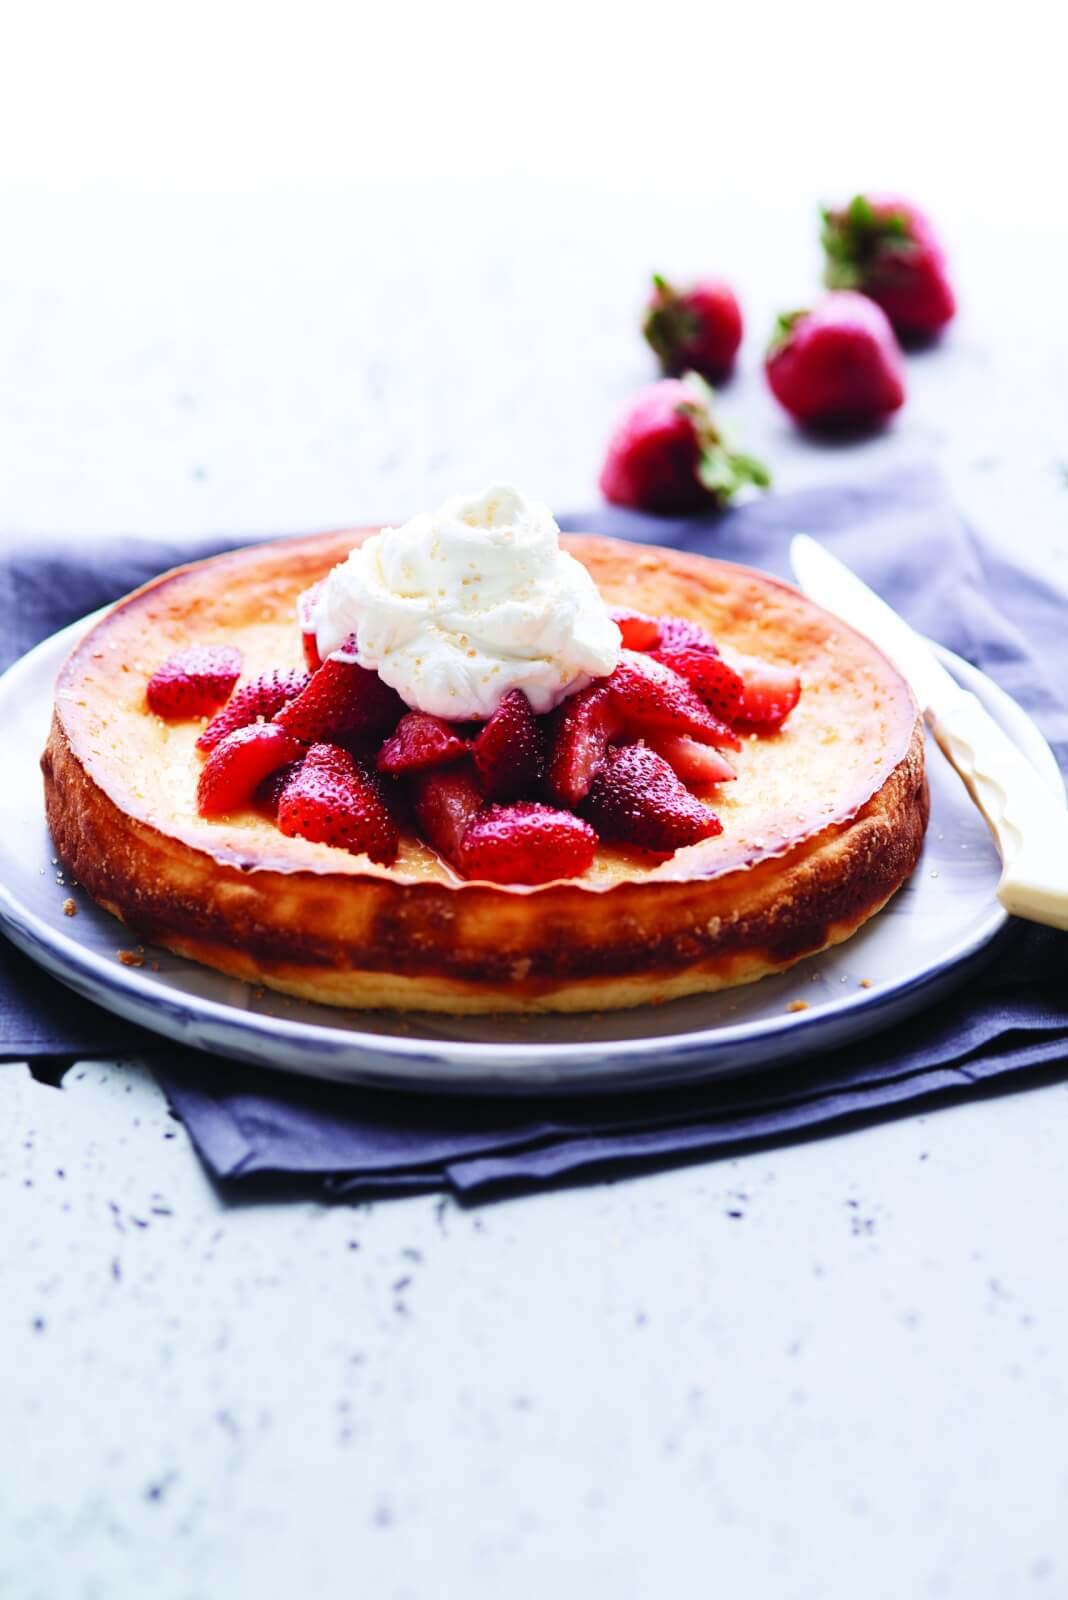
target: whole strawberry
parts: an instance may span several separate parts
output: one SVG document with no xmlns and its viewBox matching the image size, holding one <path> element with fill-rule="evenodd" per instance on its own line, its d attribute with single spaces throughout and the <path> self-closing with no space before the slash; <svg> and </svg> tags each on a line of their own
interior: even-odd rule
<svg viewBox="0 0 1068 1600">
<path fill-rule="evenodd" d="M 766 488 L 771 478 L 765 466 L 752 457 L 729 450 L 712 416 L 712 391 L 700 376 L 691 372 L 683 379 L 664 379 L 642 390 L 626 409 L 611 438 L 600 478 L 600 489 L 612 503 L 667 515 L 688 513 L 723 505 L 746 483 Z"/>
<path fill-rule="evenodd" d="M 669 376 L 678 376 L 692 369 L 710 381 L 718 381 L 730 375 L 742 337 L 743 327 L 741 310 L 733 292 L 726 283 L 716 280 L 700 280 L 682 289 L 676 289 L 660 275 L 653 275 L 654 292 L 647 305 L 642 326 L 644 336 L 658 358 L 662 371 Z"/>
<path fill-rule="evenodd" d="M 764 363 L 768 381 L 777 399 L 798 422 L 815 427 L 865 426 L 883 421 L 903 404 L 905 393 L 903 358 L 887 316 L 873 301 L 860 294 L 845 291 L 831 293 L 813 309 L 781 315 Z"/>
<path fill-rule="evenodd" d="M 826 254 L 825 281 L 829 288 L 858 290 L 882 306 L 898 334 L 906 340 L 930 339 L 953 318 L 957 306 L 948 278 L 944 250 L 927 217 L 909 202 L 895 197 L 858 194 L 844 208 L 823 210 L 822 242 Z"/>
</svg>

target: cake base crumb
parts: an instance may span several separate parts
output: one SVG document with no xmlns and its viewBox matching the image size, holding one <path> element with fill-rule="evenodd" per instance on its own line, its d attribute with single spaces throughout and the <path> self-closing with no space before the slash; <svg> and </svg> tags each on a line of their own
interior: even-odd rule
<svg viewBox="0 0 1068 1600">
<path fill-rule="evenodd" d="M 865 989 L 869 989 L 873 987 L 873 982 L 869 979 L 861 979 L 858 986 Z"/>
<path fill-rule="evenodd" d="M 808 1002 L 801 1000 L 795 1000 L 787 1005 L 785 1009 L 789 1013 L 795 1013 L 802 1012 L 810 1008 Z"/>
<path fill-rule="evenodd" d="M 65 916 L 72 917 L 77 914 L 77 907 L 75 902 L 72 897 L 67 897 L 62 904 L 62 911 Z"/>
<path fill-rule="evenodd" d="M 133 951 L 121 949 L 116 952 L 118 960 L 124 965 L 130 967 L 140 967 L 144 965 L 144 956 Z"/>
</svg>

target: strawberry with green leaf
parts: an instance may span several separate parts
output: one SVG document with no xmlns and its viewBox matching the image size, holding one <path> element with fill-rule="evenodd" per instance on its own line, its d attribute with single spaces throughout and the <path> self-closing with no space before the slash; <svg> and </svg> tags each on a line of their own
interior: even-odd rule
<svg viewBox="0 0 1068 1600">
<path fill-rule="evenodd" d="M 843 291 L 830 293 L 815 308 L 781 314 L 765 358 L 766 377 L 775 396 L 796 421 L 813 428 L 866 428 L 886 420 L 905 400 L 904 362 L 890 323 L 880 307 L 862 294 Z"/>
<path fill-rule="evenodd" d="M 720 381 L 730 374 L 742 339 L 743 327 L 741 310 L 733 292 L 727 284 L 718 280 L 700 280 L 681 289 L 675 288 L 659 274 L 653 274 L 653 295 L 647 304 L 642 327 L 644 337 L 658 358 L 662 371 L 668 376 L 678 376 L 691 369 L 710 381 Z"/>
<path fill-rule="evenodd" d="M 930 339 L 953 318 L 957 305 L 948 277 L 944 250 L 930 222 L 916 206 L 897 197 L 857 194 L 845 207 L 823 210 L 822 242 L 826 257 L 824 280 L 829 288 L 860 291 L 882 307 L 900 338 L 913 341 Z"/>
<path fill-rule="evenodd" d="M 761 461 L 731 449 L 712 415 L 713 391 L 698 374 L 691 372 L 682 379 L 664 379 L 642 390 L 625 410 L 610 440 L 600 479 L 601 492 L 613 503 L 665 515 L 690 513 L 725 505 L 743 485 L 768 486 L 771 476 Z"/>
</svg>

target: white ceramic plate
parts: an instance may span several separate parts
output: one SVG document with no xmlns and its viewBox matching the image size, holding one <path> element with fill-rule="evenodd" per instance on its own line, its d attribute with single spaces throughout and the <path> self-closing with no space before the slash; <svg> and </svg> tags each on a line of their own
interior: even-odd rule
<svg viewBox="0 0 1068 1600">
<path fill-rule="evenodd" d="M 956 775 L 929 740 L 932 818 L 923 856 L 914 876 L 885 909 L 846 944 L 751 986 L 630 1011 L 562 1017 L 444 1017 L 423 1014 L 353 1013 L 274 995 L 153 948 L 141 969 L 121 965 L 116 951 L 131 944 L 129 932 L 80 892 L 61 884 L 43 814 L 39 758 L 49 726 L 54 681 L 63 658 L 87 625 L 84 621 L 44 642 L 0 678 L 0 723 L 5 729 L 5 779 L 0 800 L 0 926 L 17 945 L 70 988 L 106 1008 L 185 1045 L 288 1071 L 354 1083 L 435 1091 L 550 1093 L 649 1089 L 756 1069 L 837 1048 L 926 1005 L 968 975 L 1007 920 L 994 895 L 1000 867 L 989 834 Z M 1062 797 L 1064 789 L 1052 752 L 1028 715 L 984 675 L 947 651 L 938 652 L 946 666 L 982 701 Z M 72 892 L 79 910 L 74 919 L 63 915 L 62 903 Z"/>
</svg>

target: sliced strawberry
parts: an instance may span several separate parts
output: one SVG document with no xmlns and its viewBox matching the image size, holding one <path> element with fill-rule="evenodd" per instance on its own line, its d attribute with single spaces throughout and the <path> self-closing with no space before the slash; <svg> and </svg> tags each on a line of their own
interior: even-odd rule
<svg viewBox="0 0 1068 1600">
<path fill-rule="evenodd" d="M 654 649 L 661 641 L 661 620 L 635 610 L 617 608 L 610 611 L 611 618 L 621 630 L 623 648 L 640 651 Z"/>
<path fill-rule="evenodd" d="M 314 620 L 314 609 L 323 588 L 323 579 L 298 595 L 297 610 L 301 629 L 304 658 L 309 671 L 313 673 L 322 665 L 318 650 Z"/>
<path fill-rule="evenodd" d="M 701 786 L 730 781 L 736 778 L 735 770 L 715 747 L 697 742 L 685 735 L 666 734 L 650 735 L 649 744 L 669 762 L 678 777 L 691 786 Z"/>
<path fill-rule="evenodd" d="M 722 823 L 682 783 L 665 758 L 642 742 L 610 751 L 581 809 L 602 837 L 665 854 L 722 832 Z"/>
<path fill-rule="evenodd" d="M 738 714 L 742 690 L 742 678 L 717 654 L 705 648 L 692 647 L 664 649 L 653 652 L 653 659 L 661 662 L 686 681 L 721 725 L 721 736 L 716 742 L 737 749 L 740 741 L 728 725 Z"/>
<path fill-rule="evenodd" d="M 476 773 L 483 793 L 492 800 L 509 801 L 531 792 L 540 780 L 544 764 L 544 754 L 542 730 L 524 693 L 519 689 L 513 689 L 506 695 L 473 742 L 473 756 Z"/>
<path fill-rule="evenodd" d="M 373 777 L 361 767 L 349 752 L 329 743 L 315 743 L 296 772 L 285 785 L 279 799 L 277 821 L 281 833 L 367 855 L 373 860 L 388 864 L 395 859 L 399 844 L 399 833 Z"/>
<path fill-rule="evenodd" d="M 239 650 L 231 646 L 195 646 L 175 652 L 153 673 L 146 687 L 146 696 L 149 707 L 156 715 L 171 719 L 192 719 L 211 713 L 229 696 L 240 674 L 242 658 Z"/>
<path fill-rule="evenodd" d="M 732 659 L 742 679 L 742 691 L 740 704 L 736 716 L 738 720 L 762 729 L 770 730 L 778 727 L 795 707 L 800 697 L 801 685 L 799 676 L 790 669 L 777 666 L 757 658 L 734 654 Z"/>
<path fill-rule="evenodd" d="M 473 766 L 467 761 L 438 769 L 432 769 L 416 775 L 412 784 L 414 811 L 420 831 L 434 849 L 455 864 L 459 861 L 462 841 L 468 825 L 485 803 L 476 781 Z"/>
<path fill-rule="evenodd" d="M 703 627 L 689 619 L 669 615 L 658 618 L 660 631 L 659 649 L 663 651 L 674 651 L 682 649 L 702 649 L 718 655 L 718 648 L 712 638 Z"/>
<path fill-rule="evenodd" d="M 311 678 L 305 689 L 276 713 L 275 720 L 289 732 L 309 743 L 348 737 L 382 737 L 394 728 L 406 708 L 400 698 L 375 672 L 363 668 L 353 661 L 334 655 L 329 658 Z"/>
<path fill-rule="evenodd" d="M 297 669 L 289 670 L 276 670 L 255 679 L 237 689 L 225 706 L 209 722 L 197 740 L 197 749 L 210 752 L 229 732 L 261 719 L 270 720 L 290 700 L 300 694 L 310 681 L 308 674 Z"/>
<path fill-rule="evenodd" d="M 252 797 L 252 804 L 270 818 L 276 819 L 282 793 L 286 785 L 302 765 L 302 757 L 272 772 L 257 785 Z"/>
<path fill-rule="evenodd" d="M 249 802 L 261 781 L 281 767 L 297 759 L 302 753 L 300 742 L 273 723 L 255 723 L 231 732 L 212 750 L 199 775 L 197 794 L 198 811 L 205 816 L 233 811 Z"/>
<path fill-rule="evenodd" d="M 626 723 L 641 732 L 647 729 L 664 730 L 684 734 L 706 743 L 730 742 L 733 737 L 705 706 L 693 688 L 673 670 L 651 656 L 624 650 L 621 654 L 619 664 L 606 682 Z"/>
<path fill-rule="evenodd" d="M 559 805 L 573 809 L 584 799 L 603 760 L 609 743 L 622 732 L 623 722 L 612 693 L 605 683 L 594 683 L 565 700 L 553 714 L 549 724 L 550 747 L 546 779 L 546 788 L 550 798 Z"/>
<path fill-rule="evenodd" d="M 470 748 L 468 741 L 459 736 L 452 725 L 440 718 L 419 712 L 411 712 L 402 717 L 393 735 L 383 744 L 375 759 L 378 771 L 394 775 L 441 765 L 463 756 Z"/>
<path fill-rule="evenodd" d="M 462 840 L 460 863 L 465 876 L 506 884 L 537 884 L 580 875 L 591 866 L 599 842 L 593 827 L 572 813 L 536 803 L 522 802 L 508 806 L 490 805 L 481 810 L 469 824 Z"/>
</svg>

